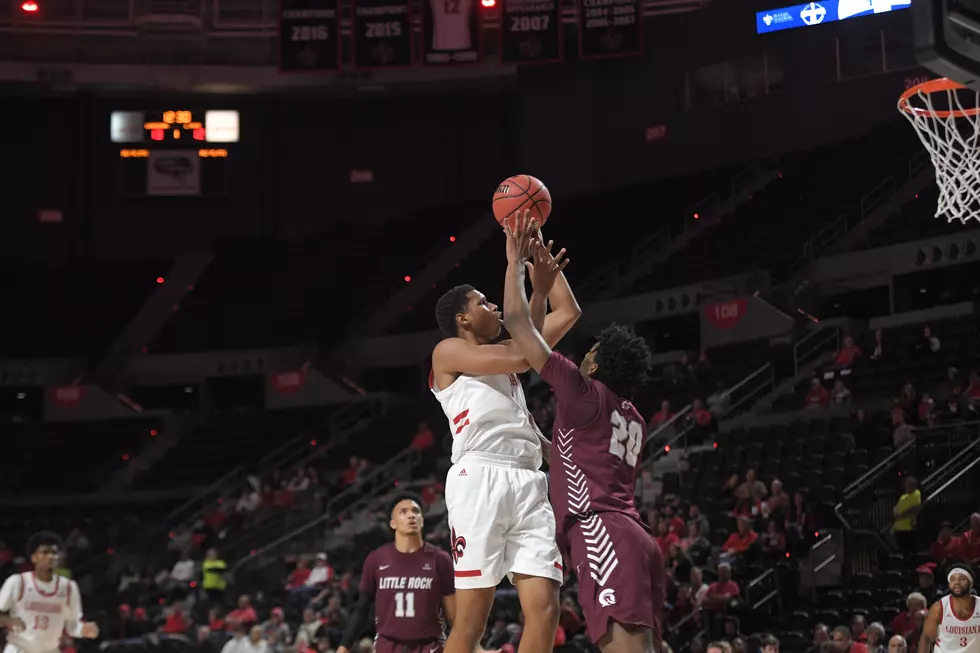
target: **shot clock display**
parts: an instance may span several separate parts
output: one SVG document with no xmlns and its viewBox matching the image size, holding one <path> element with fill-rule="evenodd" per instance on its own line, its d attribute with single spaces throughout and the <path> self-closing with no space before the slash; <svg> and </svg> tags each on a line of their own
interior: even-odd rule
<svg viewBox="0 0 980 653">
<path fill-rule="evenodd" d="M 118 152 L 121 164 L 121 185 L 123 194 L 130 197 L 191 196 L 225 196 L 227 189 L 227 161 L 230 155 L 226 145 L 239 143 L 239 112 L 232 110 L 209 110 L 172 109 L 159 111 L 112 111 L 110 118 L 110 140 L 121 147 Z"/>
</svg>

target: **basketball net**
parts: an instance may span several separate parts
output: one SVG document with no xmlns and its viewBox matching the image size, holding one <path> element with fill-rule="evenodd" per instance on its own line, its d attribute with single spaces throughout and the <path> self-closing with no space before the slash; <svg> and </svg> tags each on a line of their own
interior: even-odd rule
<svg viewBox="0 0 980 653">
<path fill-rule="evenodd" d="M 939 195 L 935 217 L 943 216 L 950 222 L 957 220 L 964 224 L 973 219 L 980 220 L 980 94 L 948 79 L 936 79 L 914 86 L 903 93 L 898 102 L 898 110 L 909 120 L 929 154 L 934 167 Z"/>
</svg>

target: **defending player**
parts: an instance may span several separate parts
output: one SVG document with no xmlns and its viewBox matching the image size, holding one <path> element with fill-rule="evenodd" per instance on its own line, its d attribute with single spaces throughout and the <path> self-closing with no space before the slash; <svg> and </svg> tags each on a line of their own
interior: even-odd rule
<svg viewBox="0 0 980 653">
<path fill-rule="evenodd" d="M 369 554 L 363 565 L 359 599 L 336 653 L 348 653 L 366 626 L 373 605 L 375 609 L 376 632 L 375 653 L 441 653 L 445 642 L 445 621 L 454 622 L 456 607 L 452 561 L 447 553 L 425 542 L 422 535 L 424 521 L 421 510 L 421 500 L 413 494 L 404 493 L 396 497 L 391 507 L 389 525 L 394 532 L 394 542 L 380 547 Z"/>
<path fill-rule="evenodd" d="M 555 540 L 555 518 L 547 494 L 547 479 L 541 471 L 543 438 L 530 416 L 517 374 L 529 369 L 522 353 L 511 340 L 491 344 L 501 334 L 502 322 L 498 308 L 472 286 L 459 286 L 447 292 L 437 303 L 436 318 L 445 338 L 434 349 L 430 384 L 448 419 L 453 433 L 452 467 L 447 474 L 446 493 L 457 594 L 457 617 L 446 644 L 446 653 L 471 653 L 482 637 L 498 583 L 508 574 L 517 589 L 525 618 L 520 653 L 551 653 L 558 621 L 558 589 L 563 578 L 561 559 Z M 540 265 L 532 266 L 532 313 L 545 341 L 554 346 L 580 316 L 579 307 L 555 260 L 543 247 Z M 549 298 L 554 309 L 545 317 Z"/>
<path fill-rule="evenodd" d="M 98 637 L 99 629 L 95 623 L 83 621 L 81 597 L 77 584 L 71 580 L 54 575 L 53 571 L 56 560 L 63 547 L 60 537 L 50 532 L 39 532 L 27 541 L 27 552 L 34 566 L 35 571 L 9 576 L 0 589 L 0 627 L 7 627 L 7 642 L 3 653 L 56 653 L 60 648 L 61 634 L 66 633 L 73 637 L 93 639 Z"/>
<path fill-rule="evenodd" d="M 974 583 L 974 573 L 971 567 L 965 564 L 955 563 L 949 567 L 947 578 L 951 594 L 943 597 L 931 606 L 926 617 L 918 646 L 918 653 L 977 653 L 980 649 L 980 601 L 970 593 Z"/>
<path fill-rule="evenodd" d="M 524 287 L 525 260 L 541 246 L 527 225 L 517 224 L 516 232 L 506 229 L 508 264 L 504 300 L 505 326 L 533 369 L 553 388 L 557 401 L 552 449 L 551 499 L 558 521 L 559 539 L 576 571 L 579 582 L 579 597 L 590 637 L 606 653 L 648 653 L 659 649 L 661 638 L 659 617 L 664 601 L 664 564 L 662 552 L 642 522 L 634 502 L 634 486 L 646 429 L 643 419 L 628 399 L 644 381 L 649 369 L 650 351 L 645 341 L 624 327 L 613 325 L 604 330 L 579 366 L 552 350 L 532 326 Z"/>
</svg>

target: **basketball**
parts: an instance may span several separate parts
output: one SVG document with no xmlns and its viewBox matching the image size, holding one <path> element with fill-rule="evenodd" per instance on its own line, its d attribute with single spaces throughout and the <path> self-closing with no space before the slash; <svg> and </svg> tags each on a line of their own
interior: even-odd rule
<svg viewBox="0 0 980 653">
<path fill-rule="evenodd" d="M 522 216 L 525 210 L 529 210 L 529 217 L 538 221 L 539 227 L 543 227 L 550 215 L 552 204 L 551 196 L 546 186 L 538 179 L 530 175 L 520 174 L 509 177 L 500 183 L 493 196 L 492 206 L 495 217 L 498 223 L 503 224 L 504 219 L 514 216 L 518 211 Z"/>
</svg>

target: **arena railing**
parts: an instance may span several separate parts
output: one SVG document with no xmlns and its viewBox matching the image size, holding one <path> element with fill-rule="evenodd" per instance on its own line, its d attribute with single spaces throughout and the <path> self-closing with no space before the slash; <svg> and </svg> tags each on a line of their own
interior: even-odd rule
<svg viewBox="0 0 980 653">
<path fill-rule="evenodd" d="M 829 351 L 839 351 L 841 330 L 836 326 L 831 329 L 816 329 L 807 334 L 793 345 L 793 353 L 794 375 L 799 374 L 801 367 L 810 363 Z"/>
<path fill-rule="evenodd" d="M 421 453 L 408 447 L 383 465 L 370 469 L 360 481 L 332 497 L 326 504 L 320 514 L 289 530 L 288 511 L 283 511 L 281 519 L 235 541 L 234 548 L 238 561 L 232 569 L 233 574 L 245 565 L 269 554 L 285 544 L 313 532 L 314 540 L 323 539 L 327 528 L 353 505 L 377 498 L 394 488 L 394 481 L 399 478 L 406 478 L 421 459 Z M 320 538 L 315 536 L 317 527 L 323 527 Z M 285 531 L 285 535 L 274 536 Z"/>
<path fill-rule="evenodd" d="M 952 461 L 959 460 L 960 453 L 973 451 L 980 428 L 980 421 L 922 428 L 914 430 L 914 439 L 895 451 L 845 488 L 841 499 L 834 508 L 834 513 L 844 527 L 848 546 L 851 573 L 868 573 L 875 567 L 878 554 L 892 551 L 892 546 L 885 537 L 894 521 L 893 509 L 901 490 L 901 479 L 908 475 L 932 479 L 930 471 L 941 469 Z"/>
<path fill-rule="evenodd" d="M 251 471 L 257 476 L 263 479 L 277 470 L 287 476 L 298 468 L 307 466 L 313 461 L 346 442 L 351 436 L 367 426 L 371 420 L 384 412 L 384 401 L 373 396 L 371 399 L 352 403 L 331 414 L 323 423 L 303 431 L 261 458 Z M 240 466 L 171 512 L 165 520 L 164 525 L 168 531 L 180 530 L 188 527 L 221 502 L 235 500 L 248 486 L 249 469 Z"/>
</svg>

